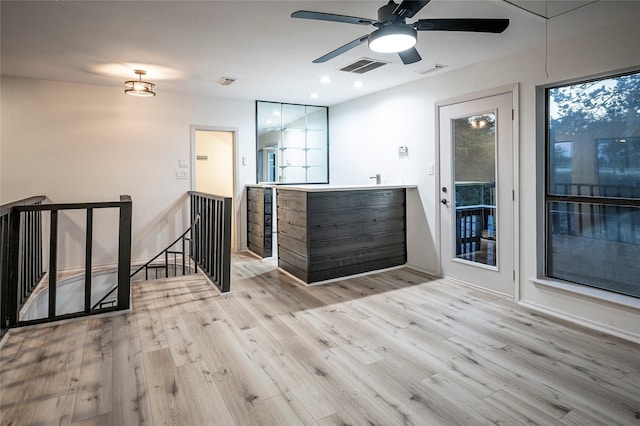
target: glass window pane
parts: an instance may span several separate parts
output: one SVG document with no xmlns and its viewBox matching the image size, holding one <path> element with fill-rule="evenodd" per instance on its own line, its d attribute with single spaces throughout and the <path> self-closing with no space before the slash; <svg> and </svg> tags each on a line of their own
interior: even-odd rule
<svg viewBox="0 0 640 426">
<path fill-rule="evenodd" d="M 640 72 L 581 82 L 547 90 L 548 121 L 549 125 L 547 141 L 547 221 L 546 276 L 561 279 L 633 296 L 640 297 L 640 263 L 638 259 L 640 252 Z"/>
<path fill-rule="evenodd" d="M 640 263 L 638 259 L 640 252 L 640 208 L 586 203 L 560 202 L 549 202 L 548 207 L 548 217 L 547 276 L 597 287 L 633 296 L 640 297 Z"/>
<path fill-rule="evenodd" d="M 496 117 L 493 112 L 455 119 L 453 121 L 455 202 L 455 257 L 457 258 L 492 266 L 496 266 L 497 245 L 495 231 L 497 225 L 495 192 L 496 180 L 496 136 L 495 131 Z"/>
</svg>

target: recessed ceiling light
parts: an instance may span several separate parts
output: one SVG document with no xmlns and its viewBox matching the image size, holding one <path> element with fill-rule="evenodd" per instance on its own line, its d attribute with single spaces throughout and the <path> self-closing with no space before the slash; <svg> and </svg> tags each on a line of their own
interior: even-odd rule
<svg viewBox="0 0 640 426">
<path fill-rule="evenodd" d="M 353 83 L 353 87 L 356 88 L 360 88 L 364 86 L 364 83 L 361 81 L 357 81 Z"/>
<path fill-rule="evenodd" d="M 323 83 L 329 83 L 331 82 L 331 78 L 328 76 L 324 76 L 320 78 L 320 82 Z"/>
<path fill-rule="evenodd" d="M 273 113 L 274 116 L 280 116 L 280 111 L 274 110 Z"/>
<path fill-rule="evenodd" d="M 310 96 L 311 99 L 318 99 L 319 97 L 318 93 L 311 93 Z"/>
</svg>

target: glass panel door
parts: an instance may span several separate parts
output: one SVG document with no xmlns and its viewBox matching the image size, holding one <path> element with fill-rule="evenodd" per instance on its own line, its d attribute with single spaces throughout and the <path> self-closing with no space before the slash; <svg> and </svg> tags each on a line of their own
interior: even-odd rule
<svg viewBox="0 0 640 426">
<path fill-rule="evenodd" d="M 440 263 L 443 276 L 508 295 L 514 295 L 515 240 L 514 181 L 513 121 L 512 117 L 513 93 L 506 93 L 492 96 L 439 106 L 440 202 Z"/>
<path fill-rule="evenodd" d="M 454 174 L 453 179 L 455 191 L 455 240 L 453 245 L 455 258 L 496 267 L 497 257 L 497 248 L 496 231 L 497 227 L 496 202 L 496 112 L 489 112 L 452 119 L 453 151 Z"/>
</svg>

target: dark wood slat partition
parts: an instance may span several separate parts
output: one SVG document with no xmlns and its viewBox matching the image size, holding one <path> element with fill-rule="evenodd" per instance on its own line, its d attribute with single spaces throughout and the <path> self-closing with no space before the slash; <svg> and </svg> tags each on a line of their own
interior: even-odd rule
<svg viewBox="0 0 640 426">
<path fill-rule="evenodd" d="M 318 191 L 307 191 L 277 187 L 278 247 L 278 263 L 281 268 L 308 283 L 316 282 L 405 264 L 407 260 L 406 241 L 406 189 L 398 188 Z"/>
<path fill-rule="evenodd" d="M 249 250 L 264 258 L 271 257 L 273 254 L 272 248 L 273 242 L 272 238 L 273 228 L 273 189 L 269 187 L 259 187 L 247 186 L 247 242 Z"/>
</svg>

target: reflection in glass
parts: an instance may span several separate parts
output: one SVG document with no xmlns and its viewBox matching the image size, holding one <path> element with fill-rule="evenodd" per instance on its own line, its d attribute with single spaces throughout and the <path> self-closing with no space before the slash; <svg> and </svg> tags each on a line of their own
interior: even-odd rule
<svg viewBox="0 0 640 426">
<path fill-rule="evenodd" d="M 640 72 L 569 84 L 547 90 L 547 128 L 546 255 L 546 276 L 634 296 L 640 297 L 640 263 L 637 258 L 640 253 Z"/>
<path fill-rule="evenodd" d="M 256 127 L 257 131 L 257 181 L 269 183 L 328 183 L 328 109 L 324 107 L 257 101 Z"/>
<path fill-rule="evenodd" d="M 638 281 L 640 270 L 638 259 L 640 240 L 640 208 L 588 203 L 558 202 L 549 202 L 548 207 L 549 234 L 548 243 L 549 252 L 547 270 L 550 276 L 634 296 L 640 297 L 640 288 Z"/>
<path fill-rule="evenodd" d="M 496 267 L 497 253 L 496 231 L 497 227 L 496 200 L 496 115 L 492 113 L 485 113 L 453 120 L 454 163 L 455 203 L 455 258 L 462 259 Z"/>
</svg>

